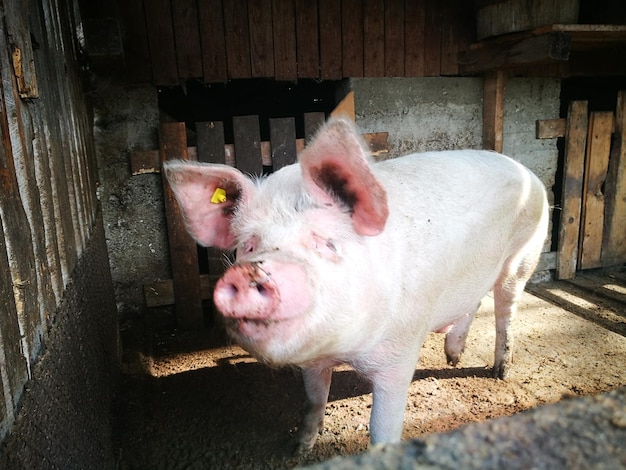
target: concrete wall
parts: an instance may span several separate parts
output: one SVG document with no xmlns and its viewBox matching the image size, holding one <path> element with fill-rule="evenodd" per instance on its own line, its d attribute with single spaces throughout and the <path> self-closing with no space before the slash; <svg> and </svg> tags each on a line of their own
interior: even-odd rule
<svg viewBox="0 0 626 470">
<path fill-rule="evenodd" d="M 355 94 L 355 103 L 357 123 L 364 132 L 389 132 L 389 157 L 420 151 L 471 148 L 482 148 L 482 89 L 483 83 L 481 78 L 362 78 L 350 80 Z M 506 86 L 504 112 L 504 133 L 503 152 L 522 162 L 537 174 L 548 188 L 552 188 L 558 159 L 558 152 L 555 140 L 535 140 L 535 120 L 558 118 L 560 102 L 560 81 L 553 79 L 524 79 L 510 78 Z"/>
<path fill-rule="evenodd" d="M 169 278 L 169 261 L 164 212 L 162 180 L 160 174 L 131 175 L 129 166 L 131 150 L 158 149 L 158 132 L 159 118 L 157 89 L 151 86 L 137 87 L 125 87 L 112 80 L 103 80 L 92 96 L 94 111 L 94 133 L 97 149 L 100 183 L 98 196 L 102 202 L 104 223 L 118 310 L 122 320 L 133 318 L 144 313 L 143 284 Z"/>
</svg>

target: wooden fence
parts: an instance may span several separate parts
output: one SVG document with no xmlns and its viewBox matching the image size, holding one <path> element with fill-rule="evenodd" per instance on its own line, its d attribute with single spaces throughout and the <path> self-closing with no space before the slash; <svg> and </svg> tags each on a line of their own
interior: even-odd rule
<svg viewBox="0 0 626 470">
<path fill-rule="evenodd" d="M 3 2 L 4 17 L 0 27 L 0 130 L 2 141 L 0 148 L 0 297 L 2 301 L 0 316 L 0 442 L 10 429 L 25 384 L 31 375 L 31 370 L 46 341 L 47 332 L 54 322 L 54 315 L 78 258 L 89 238 L 95 218 L 97 205 L 95 191 L 95 159 L 90 122 L 78 73 L 79 46 L 75 37 L 78 22 L 71 1 L 59 0 L 55 2 Z"/>
<path fill-rule="evenodd" d="M 187 130 L 184 123 L 162 123 L 159 130 L 159 150 L 131 152 L 131 170 L 134 175 L 160 171 L 160 162 L 172 159 L 185 159 L 232 165 L 245 173 L 260 175 L 264 172 L 275 171 L 296 161 L 297 154 L 325 119 L 324 113 L 304 113 L 304 138 L 296 139 L 295 117 L 269 119 L 270 141 L 261 141 L 258 115 L 233 117 L 234 144 L 225 144 L 223 122 L 203 122 L 195 124 L 197 147 L 187 147 Z M 202 250 L 200 256 L 207 256 L 208 272 L 200 273 L 197 246 L 185 230 L 179 210 L 168 185 L 164 179 L 165 205 L 172 272 L 172 279 L 144 285 L 146 305 L 150 307 L 175 304 L 177 322 L 181 328 L 200 328 L 203 323 L 202 300 L 211 298 L 214 282 L 223 272 L 225 254 L 218 249 L 208 249 L 206 253 Z M 387 152 L 387 132 L 363 135 L 372 153 L 380 154 Z"/>
<path fill-rule="evenodd" d="M 587 101 L 575 101 L 570 104 L 567 121 L 561 121 L 565 137 L 565 153 L 561 223 L 560 227 L 557 266 L 557 277 L 561 279 L 573 278 L 577 270 L 617 265 L 626 262 L 626 90 L 618 94 L 615 112 L 588 112 Z"/>
</svg>

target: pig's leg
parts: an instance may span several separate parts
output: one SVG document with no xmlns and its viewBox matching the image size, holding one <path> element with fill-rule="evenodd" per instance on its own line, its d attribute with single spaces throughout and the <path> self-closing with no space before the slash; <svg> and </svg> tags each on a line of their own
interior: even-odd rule
<svg viewBox="0 0 626 470">
<path fill-rule="evenodd" d="M 448 363 L 452 366 L 456 366 L 457 365 L 464 350 L 467 336 L 472 322 L 480 305 L 480 302 L 475 310 L 463 316 L 452 328 L 446 335 L 444 348 Z"/>
<path fill-rule="evenodd" d="M 326 406 L 331 382 L 332 368 L 317 369 L 313 368 L 302 368 L 305 390 L 309 403 L 308 409 L 301 425 L 298 435 L 298 444 L 296 452 L 303 453 L 311 449 L 316 441 L 319 431 L 322 429 Z"/>
<path fill-rule="evenodd" d="M 402 434 L 404 413 L 406 406 L 408 391 L 414 372 L 417 358 L 412 351 L 406 354 L 405 361 L 369 375 L 373 386 L 373 402 L 370 420 L 370 438 L 372 444 L 400 442 Z"/>
<path fill-rule="evenodd" d="M 535 268 L 539 257 L 539 248 L 514 261 L 507 263 L 493 289 L 496 330 L 495 358 L 493 372 L 494 377 L 504 379 L 508 376 L 510 363 L 512 362 L 512 350 L 513 346 L 510 331 L 512 317 L 516 314 L 518 302 L 522 296 L 525 285 Z"/>
</svg>

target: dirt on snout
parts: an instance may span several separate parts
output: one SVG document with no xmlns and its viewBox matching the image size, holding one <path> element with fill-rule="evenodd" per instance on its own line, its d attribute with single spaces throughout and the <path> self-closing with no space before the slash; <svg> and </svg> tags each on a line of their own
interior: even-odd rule
<svg viewBox="0 0 626 470">
<path fill-rule="evenodd" d="M 239 347 L 225 344 L 219 331 L 184 332 L 146 330 L 127 344 L 122 385 L 115 410 L 116 437 L 121 469 L 281 469 L 309 464 L 339 455 L 350 455 L 367 451 L 369 439 L 369 418 L 372 400 L 370 385 L 348 367 L 339 367 L 334 373 L 324 426 L 312 451 L 305 456 L 293 457 L 294 435 L 305 407 L 305 396 L 299 371 L 294 369 L 273 370 L 259 364 Z M 565 396 L 593 394 L 626 385 L 626 299 L 626 280 L 621 272 L 604 275 L 600 284 L 614 293 L 612 302 L 601 299 L 598 291 L 584 290 L 560 283 L 545 283 L 531 289 L 539 296 L 525 293 L 513 324 L 515 343 L 514 362 L 508 380 L 491 379 L 495 333 L 492 298 L 486 298 L 472 326 L 464 355 L 456 369 L 447 365 L 443 348 L 444 335 L 431 334 L 425 344 L 410 388 L 404 423 L 404 439 L 452 430 L 466 424 L 514 414 L 539 405 L 556 402 Z"/>
</svg>

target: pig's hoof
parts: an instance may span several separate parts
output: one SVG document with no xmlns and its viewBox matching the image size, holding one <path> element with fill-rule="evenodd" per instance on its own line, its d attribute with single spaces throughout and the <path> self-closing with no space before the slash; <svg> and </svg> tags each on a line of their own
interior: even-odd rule
<svg viewBox="0 0 626 470">
<path fill-rule="evenodd" d="M 295 456 L 303 456 L 309 453 L 312 449 L 315 441 L 308 443 L 310 442 L 303 442 L 299 441 L 296 445 L 293 452 Z"/>
<path fill-rule="evenodd" d="M 446 354 L 447 362 L 449 366 L 455 367 L 457 366 L 460 360 L 460 354 Z"/>
<path fill-rule="evenodd" d="M 499 363 L 501 364 L 494 364 L 492 375 L 495 378 L 505 380 L 509 375 L 508 365 L 504 363 Z"/>
<path fill-rule="evenodd" d="M 311 434 L 309 433 L 301 433 L 295 437 L 297 437 L 297 442 L 294 449 L 294 454 L 298 456 L 306 455 L 313 447 L 316 441 L 318 433 L 316 432 Z"/>
</svg>

